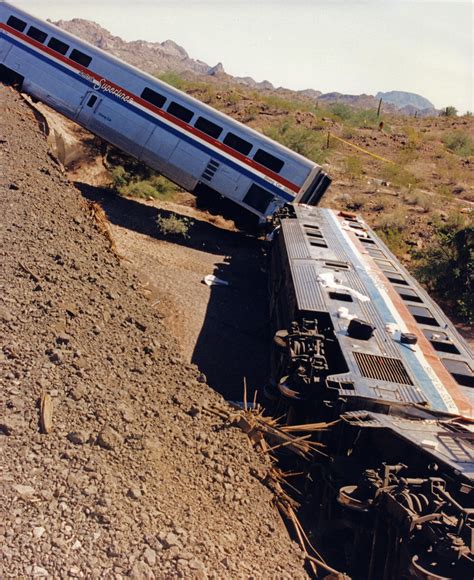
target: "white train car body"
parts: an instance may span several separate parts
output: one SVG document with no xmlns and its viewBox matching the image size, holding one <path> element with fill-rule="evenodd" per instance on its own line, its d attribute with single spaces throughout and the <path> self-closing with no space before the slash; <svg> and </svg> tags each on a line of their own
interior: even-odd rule
<svg viewBox="0 0 474 580">
<path fill-rule="evenodd" d="M 50 23 L 38 19 L 8 3 L 0 3 L 0 74 L 16 81 L 24 91 L 70 118 L 95 134 L 158 171 L 187 190 L 196 193 L 211 191 L 230 199 L 256 215 L 262 222 L 281 206 L 292 201 L 316 205 L 331 181 L 320 166 L 182 92 L 62 30 Z"/>
</svg>

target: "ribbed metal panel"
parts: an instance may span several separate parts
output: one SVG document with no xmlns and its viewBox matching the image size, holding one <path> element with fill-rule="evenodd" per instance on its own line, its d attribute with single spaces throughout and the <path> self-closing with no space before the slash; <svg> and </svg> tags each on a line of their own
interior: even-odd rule
<svg viewBox="0 0 474 580">
<path fill-rule="evenodd" d="M 285 237 L 287 251 L 290 260 L 295 259 L 308 259 L 310 256 L 307 242 L 301 228 L 300 222 L 297 220 L 288 219 L 282 221 L 282 230 Z"/>
<path fill-rule="evenodd" d="M 362 376 L 366 378 L 378 379 L 383 381 L 406 385 L 414 385 L 403 363 L 400 359 L 386 357 L 358 352 L 353 352 L 356 361 Z"/>
<path fill-rule="evenodd" d="M 295 261 L 292 265 L 292 272 L 296 295 L 299 309 L 319 312 L 328 310 L 325 301 L 322 289 L 317 281 L 317 277 L 318 273 L 314 263 L 310 261 Z"/>
</svg>

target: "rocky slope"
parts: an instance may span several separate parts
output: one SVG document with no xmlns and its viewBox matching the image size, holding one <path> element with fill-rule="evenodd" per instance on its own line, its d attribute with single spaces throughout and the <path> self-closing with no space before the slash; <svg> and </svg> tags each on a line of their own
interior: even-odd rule
<svg viewBox="0 0 474 580">
<path fill-rule="evenodd" d="M 305 576 L 302 559 L 272 504 L 272 495 L 262 482 L 269 465 L 252 450 L 245 435 L 206 410 L 225 404 L 204 382 L 195 366 L 183 363 L 160 317 L 140 291 L 139 283 L 121 264 L 110 243 L 100 209 L 85 202 L 61 171 L 49 151 L 31 110 L 17 93 L 0 85 L 0 100 L 3 112 L 0 140 L 2 163 L 0 190 L 4 229 L 1 245 L 2 264 L 0 316 L 2 322 L 0 363 L 0 439 L 3 468 L 0 499 L 0 577 L 126 577 L 143 578 L 180 577 L 193 578 L 260 577 L 297 578 Z M 53 404 L 52 432 L 40 434 L 38 400 L 46 394 Z"/>
</svg>

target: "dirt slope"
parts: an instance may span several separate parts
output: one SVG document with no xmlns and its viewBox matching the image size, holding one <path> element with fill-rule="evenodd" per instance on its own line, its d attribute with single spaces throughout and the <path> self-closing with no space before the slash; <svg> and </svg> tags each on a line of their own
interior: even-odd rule
<svg viewBox="0 0 474 580">
<path fill-rule="evenodd" d="M 138 281 L 120 263 L 90 216 L 90 209 L 54 163 L 32 113 L 16 93 L 0 85 L 0 102 L 4 112 L 0 128 L 0 187 L 3 224 L 1 291 L 0 439 L 3 468 L 0 497 L 0 577 L 199 577 L 305 577 L 301 556 L 271 504 L 271 494 L 260 481 L 267 469 L 241 432 L 226 425 L 203 408 L 224 404 L 219 396 L 200 380 L 196 367 L 182 362 L 159 316 L 141 292 Z M 49 393 L 54 404 L 53 431 L 47 435 L 39 433 L 37 402 L 42 393 Z"/>
</svg>

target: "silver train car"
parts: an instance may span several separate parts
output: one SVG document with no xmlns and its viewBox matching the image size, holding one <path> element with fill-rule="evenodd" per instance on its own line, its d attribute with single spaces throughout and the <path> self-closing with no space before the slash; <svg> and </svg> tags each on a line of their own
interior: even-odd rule
<svg viewBox="0 0 474 580">
<path fill-rule="evenodd" d="M 335 552 L 334 566 L 360 580 L 449 579 L 474 578 L 474 354 L 441 310 L 362 219 L 351 213 L 294 205 L 278 218 L 269 250 L 269 284 L 272 329 L 274 333 L 270 383 L 266 391 L 276 416 L 286 415 L 289 424 L 322 423 L 328 426 L 313 436 L 324 446 L 312 466 L 312 519 L 318 546 L 327 555 Z"/>
<path fill-rule="evenodd" d="M 256 215 L 261 223 L 284 204 L 296 201 L 316 205 L 331 181 L 320 166 L 197 100 L 60 29 L 29 14 L 8 3 L 0 3 L 0 77 L 18 85 L 22 90 L 80 124 L 93 133 L 156 170 L 185 189 L 196 194 L 219 194 Z"/>
</svg>

